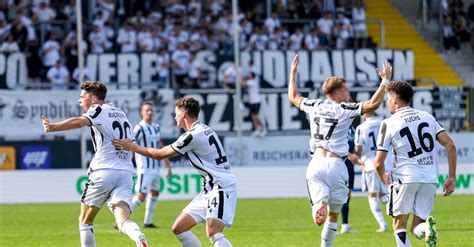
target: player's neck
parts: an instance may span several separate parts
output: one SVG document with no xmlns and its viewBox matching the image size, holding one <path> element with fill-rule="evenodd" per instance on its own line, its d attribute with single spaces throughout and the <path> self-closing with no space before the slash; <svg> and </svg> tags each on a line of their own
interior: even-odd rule
<svg viewBox="0 0 474 247">
<path fill-rule="evenodd" d="M 187 131 L 191 130 L 194 124 L 195 123 L 199 120 L 196 118 L 186 118 L 185 121 L 186 131 Z"/>
<path fill-rule="evenodd" d="M 152 122 L 152 120 L 150 119 L 143 119 L 144 122 L 148 124 L 151 124 Z"/>
</svg>

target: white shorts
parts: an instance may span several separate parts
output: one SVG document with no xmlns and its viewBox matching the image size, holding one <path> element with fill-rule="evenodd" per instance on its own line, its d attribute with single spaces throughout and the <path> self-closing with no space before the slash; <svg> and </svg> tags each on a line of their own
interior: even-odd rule
<svg viewBox="0 0 474 247">
<path fill-rule="evenodd" d="M 328 200 L 329 212 L 339 212 L 343 204 L 347 202 L 349 190 L 348 185 L 348 172 L 343 159 L 339 158 L 328 158 L 314 157 L 309 164 L 306 173 L 306 177 L 309 196 L 313 211 L 313 218 L 319 207 L 319 202 L 323 199 Z"/>
<path fill-rule="evenodd" d="M 134 173 L 127 170 L 105 169 L 100 169 L 91 172 L 89 175 L 89 179 L 84 190 L 81 198 L 81 202 L 89 206 L 93 206 L 101 208 L 107 200 L 108 202 L 108 207 L 111 207 L 122 200 L 130 206 L 131 206 L 132 196 L 133 179 Z"/>
<path fill-rule="evenodd" d="M 235 213 L 236 206 L 237 202 L 237 187 L 235 184 L 222 189 L 216 185 L 212 190 L 207 193 L 202 192 L 195 197 L 184 209 L 183 211 L 191 216 L 198 224 L 204 222 L 208 219 L 216 219 L 222 221 L 228 228 L 232 225 Z"/>
<path fill-rule="evenodd" d="M 379 193 L 387 194 L 388 188 L 388 186 L 383 183 L 380 178 L 377 174 L 375 170 L 371 170 L 373 171 L 363 171 L 362 174 L 362 191 L 366 191 L 369 193 L 376 193 L 381 192 Z"/>
<path fill-rule="evenodd" d="M 426 219 L 427 217 L 431 215 L 431 212 L 434 205 L 434 201 L 436 192 L 436 184 L 418 183 L 414 183 L 402 184 L 394 183 L 389 186 L 389 199 L 387 209 L 387 214 L 392 216 L 405 215 L 412 213 L 416 215 L 422 219 Z"/>
<path fill-rule="evenodd" d="M 155 191 L 159 191 L 160 189 L 160 177 L 159 173 L 140 173 L 138 174 L 137 175 L 137 182 L 135 186 L 135 191 L 140 192 L 146 194 L 151 190 Z"/>
</svg>

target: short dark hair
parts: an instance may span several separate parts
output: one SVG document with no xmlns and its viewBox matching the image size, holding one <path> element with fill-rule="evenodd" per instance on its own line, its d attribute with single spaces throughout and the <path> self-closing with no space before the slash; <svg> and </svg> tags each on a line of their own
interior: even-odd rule
<svg viewBox="0 0 474 247">
<path fill-rule="evenodd" d="M 103 83 L 96 81 L 86 81 L 81 84 L 80 89 L 92 94 L 92 95 L 96 96 L 99 100 L 105 100 L 107 92 L 107 87 Z"/>
<path fill-rule="evenodd" d="M 191 97 L 184 97 L 175 101 L 175 106 L 179 108 L 184 108 L 187 112 L 188 115 L 192 117 L 198 117 L 200 111 L 200 107 L 199 103 L 195 98 Z"/>
<path fill-rule="evenodd" d="M 325 95 L 331 94 L 335 91 L 343 87 L 343 86 L 346 82 L 346 80 L 344 78 L 340 77 L 329 77 L 329 78 L 325 80 L 322 86 L 322 90 Z"/>
<path fill-rule="evenodd" d="M 149 105 L 153 107 L 154 107 L 154 103 L 152 101 L 148 100 L 144 101 L 141 103 L 140 109 L 142 109 L 145 105 Z"/>
<path fill-rule="evenodd" d="M 408 104 L 410 103 L 413 97 L 414 93 L 413 89 L 410 85 L 410 84 L 405 81 L 394 81 L 389 83 L 387 87 L 387 91 L 392 93 L 398 96 L 398 98 Z"/>
</svg>

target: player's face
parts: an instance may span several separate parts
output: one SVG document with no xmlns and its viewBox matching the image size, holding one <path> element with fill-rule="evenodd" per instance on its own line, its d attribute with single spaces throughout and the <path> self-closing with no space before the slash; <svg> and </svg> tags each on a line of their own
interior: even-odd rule
<svg viewBox="0 0 474 247">
<path fill-rule="evenodd" d="M 147 122 L 151 122 L 153 118 L 153 114 L 154 110 L 153 106 L 146 104 L 148 105 L 144 105 L 141 110 L 141 115 L 144 121 L 145 120 Z"/>
<path fill-rule="evenodd" d="M 340 95 L 341 99 L 340 97 L 341 102 L 349 102 L 350 98 L 350 95 L 347 85 L 343 84 L 343 85 L 340 89 L 339 91 Z"/>
<path fill-rule="evenodd" d="M 175 118 L 176 124 L 178 128 L 185 128 L 185 123 L 184 119 L 186 112 L 182 109 L 177 108 L 179 107 L 175 107 Z"/>
<path fill-rule="evenodd" d="M 79 103 L 82 108 L 84 112 L 87 112 L 91 105 L 92 106 L 93 104 L 93 98 L 94 96 L 87 92 L 83 90 L 81 90 L 80 96 Z"/>
</svg>

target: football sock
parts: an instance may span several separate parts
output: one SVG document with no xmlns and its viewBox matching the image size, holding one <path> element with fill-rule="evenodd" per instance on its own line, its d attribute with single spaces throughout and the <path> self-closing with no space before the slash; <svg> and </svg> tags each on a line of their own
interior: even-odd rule
<svg viewBox="0 0 474 247">
<path fill-rule="evenodd" d="M 181 243 L 183 247 L 201 247 L 202 245 L 200 241 L 194 234 L 192 231 L 188 230 L 189 231 L 186 231 L 176 235 L 176 236 Z"/>
<path fill-rule="evenodd" d="M 321 247 L 331 247 L 335 238 L 335 236 L 337 232 L 337 222 L 332 222 L 328 220 L 326 220 L 323 229 L 321 233 Z"/>
<path fill-rule="evenodd" d="M 143 202 L 139 200 L 138 197 L 135 196 L 132 200 L 132 202 L 130 210 L 132 212 L 134 212 L 137 207 Z"/>
<path fill-rule="evenodd" d="M 350 198 L 348 198 L 347 202 L 344 204 L 343 205 L 341 209 L 342 221 L 343 224 L 348 224 L 349 206 Z"/>
<path fill-rule="evenodd" d="M 91 224 L 79 224 L 80 233 L 81 247 L 94 247 L 96 246 L 95 239 L 93 231 L 93 225 Z"/>
<path fill-rule="evenodd" d="M 120 228 L 121 232 L 129 236 L 129 238 L 135 242 L 137 242 L 139 239 L 140 235 L 144 235 L 140 230 L 139 226 L 134 222 L 130 220 L 125 220 L 127 221 L 123 222 Z"/>
<path fill-rule="evenodd" d="M 426 233 L 427 225 L 427 224 L 423 222 L 414 227 L 413 231 L 413 235 L 419 240 L 424 238 Z"/>
<path fill-rule="evenodd" d="M 381 228 L 385 228 L 387 227 L 382 211 L 380 206 L 378 202 L 378 199 L 374 197 L 369 197 L 371 198 L 368 198 L 370 208 L 373 215 L 377 221 L 380 227 Z"/>
<path fill-rule="evenodd" d="M 411 244 L 407 235 L 407 230 L 405 229 L 397 229 L 399 230 L 395 230 L 394 234 L 395 240 L 396 238 L 397 247 L 411 247 Z"/>
<path fill-rule="evenodd" d="M 147 198 L 146 205 L 145 215 L 144 220 L 144 224 L 151 224 L 153 220 L 153 214 L 157 204 L 158 196 L 155 197 L 151 196 Z"/>
<path fill-rule="evenodd" d="M 385 194 L 380 197 L 380 201 L 384 204 L 387 204 L 389 199 L 387 194 Z"/>
<path fill-rule="evenodd" d="M 212 236 L 209 239 L 213 245 L 215 247 L 232 247 L 232 245 L 225 237 L 223 233 L 219 232 L 220 233 L 216 233 Z"/>
</svg>

